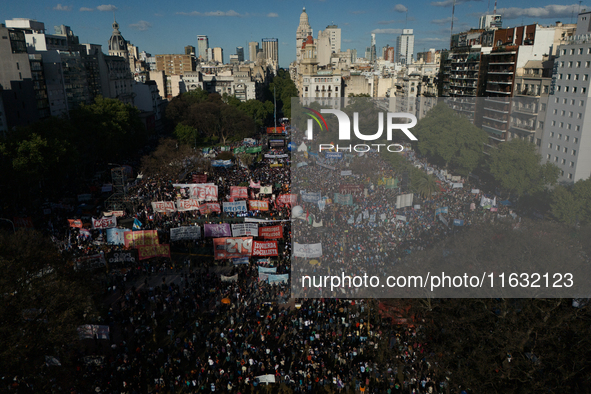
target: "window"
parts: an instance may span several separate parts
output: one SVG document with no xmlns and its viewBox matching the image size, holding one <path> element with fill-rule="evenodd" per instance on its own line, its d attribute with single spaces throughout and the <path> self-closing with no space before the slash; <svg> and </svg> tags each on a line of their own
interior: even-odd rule
<svg viewBox="0 0 591 394">
<path fill-rule="evenodd" d="M 550 143 L 548 145 L 548 149 L 551 149 L 553 145 L 554 144 Z"/>
<path fill-rule="evenodd" d="M 574 139 L 574 143 L 577 144 L 579 139 L 576 137 Z"/>
<path fill-rule="evenodd" d="M 565 62 L 563 61 L 560 62 L 560 67 L 564 68 L 563 67 L 565 66 Z"/>
<path fill-rule="evenodd" d="M 573 64 L 573 62 L 571 61 L 569 61 L 567 66 L 568 68 L 572 68 Z"/>
<path fill-rule="evenodd" d="M 565 171 L 561 170 L 561 176 L 564 176 L 564 172 Z"/>
<path fill-rule="evenodd" d="M 570 80 L 571 78 L 571 74 L 567 74 L 566 76 L 566 80 Z"/>
<path fill-rule="evenodd" d="M 547 154 L 547 158 L 548 160 L 552 157 L 551 156 L 550 154 Z"/>
<path fill-rule="evenodd" d="M 565 86 L 564 88 L 564 92 L 569 92 L 569 86 Z"/>
<path fill-rule="evenodd" d="M 539 138 L 536 139 L 536 144 L 537 146 L 541 146 L 541 139 Z"/>
<path fill-rule="evenodd" d="M 580 130 L 580 125 L 577 125 L 575 128 L 575 129 L 578 133 Z"/>
<path fill-rule="evenodd" d="M 583 77 L 583 81 L 587 81 L 588 79 L 588 74 L 584 74 Z"/>
<path fill-rule="evenodd" d="M 565 159 L 561 159 L 561 164 L 564 165 L 566 161 Z"/>
<path fill-rule="evenodd" d="M 562 76 L 563 78 L 563 74 L 559 74 L 557 79 L 559 80 L 563 79 Z"/>
<path fill-rule="evenodd" d="M 571 105 L 575 106 L 573 105 L 575 105 L 575 100 L 573 99 L 571 99 Z"/>
<path fill-rule="evenodd" d="M 577 119 L 581 119 L 582 117 L 582 113 L 577 113 Z"/>
<path fill-rule="evenodd" d="M 568 142 L 570 137 L 567 135 L 565 135 L 565 139 L 564 137 L 565 141 L 567 141 Z"/>
<path fill-rule="evenodd" d="M 543 121 L 539 121 L 538 123 L 538 127 L 539 129 L 543 129 L 544 125 L 544 122 Z"/>
<path fill-rule="evenodd" d="M 556 126 L 556 121 L 552 121 L 552 126 Z"/>
<path fill-rule="evenodd" d="M 555 149 L 556 151 L 560 151 L 560 145 L 556 145 Z"/>
<path fill-rule="evenodd" d="M 568 153 L 568 148 L 566 147 L 564 147 L 563 150 L 564 153 Z"/>
<path fill-rule="evenodd" d="M 573 178 L 572 173 L 569 173 L 568 175 L 568 179 L 572 179 Z"/>
<path fill-rule="evenodd" d="M 584 100 L 580 100 L 579 104 L 580 106 L 584 106 Z"/>
<path fill-rule="evenodd" d="M 562 138 L 562 134 L 559 133 L 557 137 L 557 139 L 561 140 Z"/>
<path fill-rule="evenodd" d="M 571 111 L 569 111 L 569 117 L 572 118 L 573 116 L 573 112 Z"/>
<path fill-rule="evenodd" d="M 578 54 L 579 53 L 581 56 L 583 53 L 583 48 L 579 48 Z"/>
<path fill-rule="evenodd" d="M 574 167 L 574 162 L 571 161 L 569 165 L 569 167 L 572 167 L 570 168 Z"/>
<path fill-rule="evenodd" d="M 582 94 L 586 94 L 587 88 L 586 87 L 582 87 L 581 92 Z"/>
<path fill-rule="evenodd" d="M 541 111 L 545 112 L 547 107 L 548 106 L 544 103 L 542 103 L 541 106 Z"/>
<path fill-rule="evenodd" d="M 557 109 L 554 109 L 553 112 L 554 115 L 556 115 L 558 111 Z"/>
<path fill-rule="evenodd" d="M 574 74 L 573 79 L 574 80 L 578 80 L 579 78 L 579 74 Z"/>
<path fill-rule="evenodd" d="M 561 121 L 559 127 L 562 128 L 564 128 L 564 123 L 562 122 Z"/>
<path fill-rule="evenodd" d="M 576 156 L 576 150 L 572 150 L 571 153 L 573 156 Z"/>
<path fill-rule="evenodd" d="M 570 123 L 568 124 L 567 125 L 567 129 L 570 130 L 572 126 Z"/>
<path fill-rule="evenodd" d="M 561 116 L 565 116 L 565 112 L 566 114 L 565 110 L 562 110 L 561 112 Z"/>
<path fill-rule="evenodd" d="M 576 67 L 579 68 L 581 67 L 581 62 L 579 61 L 576 62 Z"/>
<path fill-rule="evenodd" d="M 554 132 L 550 132 L 550 136 L 551 138 L 554 137 Z"/>
<path fill-rule="evenodd" d="M 567 98 L 563 99 L 563 104 L 567 104 L 567 99 L 565 99 Z"/>
<path fill-rule="evenodd" d="M 566 55 L 566 49 L 563 49 L 562 51 L 562 55 Z"/>
<path fill-rule="evenodd" d="M 558 162 L 558 158 L 556 155 L 554 158 L 555 163 L 556 162 Z"/>
<path fill-rule="evenodd" d="M 574 55 L 575 54 L 575 50 L 576 49 L 572 48 L 570 50 L 570 55 Z"/>
<path fill-rule="evenodd" d="M 573 86 L 572 93 L 577 93 L 577 87 L 575 86 Z"/>
<path fill-rule="evenodd" d="M 586 61 L 585 63 L 585 67 L 588 68 L 591 66 L 591 62 L 590 61 Z"/>
</svg>

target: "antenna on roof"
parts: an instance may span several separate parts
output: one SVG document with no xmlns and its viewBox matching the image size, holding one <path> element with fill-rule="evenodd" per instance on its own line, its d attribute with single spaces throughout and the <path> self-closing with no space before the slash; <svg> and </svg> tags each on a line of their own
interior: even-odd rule
<svg viewBox="0 0 591 394">
<path fill-rule="evenodd" d="M 455 5 L 456 1 L 455 0 L 453 1 L 452 12 L 451 29 L 451 35 L 453 35 L 453 26 L 455 10 Z M 495 4 L 496 2 L 496 0 L 495 0 Z M 450 38 L 451 40 L 451 37 Z"/>
</svg>

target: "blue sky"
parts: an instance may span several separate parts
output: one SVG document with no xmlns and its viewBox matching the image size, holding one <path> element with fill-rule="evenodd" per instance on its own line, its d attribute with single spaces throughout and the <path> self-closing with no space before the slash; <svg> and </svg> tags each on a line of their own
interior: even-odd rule
<svg viewBox="0 0 591 394">
<path fill-rule="evenodd" d="M 139 0 L 104 3 L 99 2 L 59 0 L 55 2 L 35 0 L 5 0 L 0 3 L 0 21 L 15 18 L 29 18 L 44 22 L 48 33 L 54 33 L 53 25 L 69 25 L 83 43 L 103 44 L 103 51 L 107 52 L 107 42 L 112 32 L 113 10 L 124 39 L 151 54 L 183 53 L 186 45 L 197 45 L 196 35 L 208 34 L 210 47 L 223 47 L 224 61 L 229 62 L 229 54 L 234 54 L 236 46 L 243 46 L 248 57 L 247 43 L 265 38 L 279 38 L 280 67 L 287 67 L 295 58 L 295 33 L 302 9 L 305 5 L 316 39 L 318 31 L 333 23 L 342 28 L 342 49 L 357 49 L 359 56 L 363 56 L 366 47 L 370 45 L 370 33 L 375 32 L 379 55 L 384 45 L 395 46 L 396 38 L 402 28 L 413 28 L 415 35 L 415 52 L 436 48 L 448 48 L 453 0 L 398 0 L 392 1 L 372 0 L 364 2 L 347 0 L 343 1 L 331 0 L 271 0 L 253 1 L 221 0 L 213 2 L 178 0 L 169 1 Z M 572 0 L 562 4 L 552 1 L 516 1 L 498 0 L 498 13 L 503 14 L 503 27 L 537 22 L 547 26 L 557 21 L 568 23 L 575 21 L 579 9 L 591 8 Z M 477 26 L 479 16 L 493 10 L 495 0 L 456 0 L 454 33 Z"/>
</svg>

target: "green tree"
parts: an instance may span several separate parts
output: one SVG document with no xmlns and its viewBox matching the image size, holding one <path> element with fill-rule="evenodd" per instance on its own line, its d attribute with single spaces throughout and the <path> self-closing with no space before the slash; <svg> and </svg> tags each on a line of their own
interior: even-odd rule
<svg viewBox="0 0 591 394">
<path fill-rule="evenodd" d="M 0 369 L 5 377 L 16 376 L 36 386 L 36 392 L 51 392 L 51 383 L 44 372 L 45 356 L 55 356 L 65 367 L 73 367 L 72 350 L 76 349 L 78 338 L 76 328 L 82 323 L 93 323 L 88 312 L 94 313 L 94 309 L 88 310 L 91 290 L 95 290 L 68 266 L 51 241 L 40 233 L 32 230 L 22 231 L 13 234 L 0 231 L 0 268 L 3 273 L 0 277 L 0 345 Z"/>
<path fill-rule="evenodd" d="M 591 223 L 591 178 L 586 180 L 579 180 L 574 185 L 568 186 L 557 185 L 552 192 L 552 205 L 551 203 L 552 214 L 560 221 L 572 226 L 577 223 L 586 224 Z"/>
<path fill-rule="evenodd" d="M 444 103 L 440 102 L 411 130 L 417 139 L 416 145 L 420 153 L 427 156 L 434 162 L 451 168 L 459 174 L 466 176 L 477 167 L 483 157 L 482 148 L 487 139 L 486 133 L 472 124 L 468 119 L 456 113 Z"/>
<path fill-rule="evenodd" d="M 201 141 L 201 137 L 199 134 L 198 130 L 193 127 L 186 125 L 182 123 L 178 123 L 174 130 L 174 134 L 178 141 L 183 144 L 196 147 Z"/>
<path fill-rule="evenodd" d="M 435 192 L 439 190 L 437 182 L 434 176 L 423 173 L 423 175 L 415 183 L 413 180 L 413 188 L 425 199 L 431 196 Z"/>
<path fill-rule="evenodd" d="M 537 153 L 535 144 L 519 139 L 513 139 L 511 141 L 501 144 L 499 148 L 491 151 L 488 165 L 489 171 L 500 186 L 511 193 L 515 193 L 519 196 L 526 194 L 532 194 L 544 190 L 547 186 L 555 184 L 558 178 L 559 170 L 556 166 L 550 163 L 541 164 L 541 155 Z"/>
</svg>

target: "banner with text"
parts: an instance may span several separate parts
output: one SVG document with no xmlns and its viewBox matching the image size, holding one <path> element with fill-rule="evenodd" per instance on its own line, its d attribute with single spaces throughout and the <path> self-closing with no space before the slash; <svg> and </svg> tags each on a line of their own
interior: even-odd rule
<svg viewBox="0 0 591 394">
<path fill-rule="evenodd" d="M 208 238 L 229 237 L 233 234 L 231 234 L 230 224 L 226 223 L 220 224 L 204 224 L 204 237 Z"/>
<path fill-rule="evenodd" d="M 259 228 L 259 231 L 258 236 L 263 238 L 270 239 L 278 239 L 283 238 L 283 227 L 280 225 L 276 226 L 272 226 L 264 227 Z"/>
<path fill-rule="evenodd" d="M 277 241 L 253 241 L 252 254 L 254 256 L 278 256 L 278 245 Z"/>
<path fill-rule="evenodd" d="M 213 239 L 214 249 L 214 259 L 225 259 L 246 257 L 251 256 L 253 239 L 252 237 L 229 237 L 227 238 L 217 238 Z"/>
<path fill-rule="evenodd" d="M 199 200 L 200 201 L 217 201 L 218 197 L 218 188 L 215 184 L 211 183 L 206 183 L 202 184 L 173 184 L 173 187 L 181 189 L 181 195 Z"/>
<path fill-rule="evenodd" d="M 232 237 L 250 236 L 254 236 L 254 237 L 258 236 L 258 223 L 237 223 L 231 225 L 232 231 Z"/>
<path fill-rule="evenodd" d="M 158 234 L 156 230 L 142 230 L 138 231 L 126 231 L 124 234 L 125 244 L 125 248 L 142 246 L 149 245 L 155 245 L 159 244 Z"/>
<path fill-rule="evenodd" d="M 252 210 L 267 211 L 269 210 L 268 202 L 267 201 L 255 200 L 250 200 L 248 201 L 249 205 L 249 210 L 254 211 Z"/>
<path fill-rule="evenodd" d="M 180 199 L 176 201 L 176 206 L 178 211 L 181 212 L 186 211 L 199 210 L 200 205 L 199 200 L 195 199 Z"/>
<path fill-rule="evenodd" d="M 156 245 L 150 245 L 140 246 L 136 249 L 138 249 L 139 260 L 143 260 L 155 257 L 165 257 L 170 258 L 170 245 L 166 244 L 158 244 Z"/>
<path fill-rule="evenodd" d="M 246 212 L 248 211 L 246 203 L 246 201 L 239 201 L 235 202 L 223 202 L 223 208 L 224 212 L 232 213 L 239 212 Z"/>
<path fill-rule="evenodd" d="M 200 214 L 202 214 L 221 213 L 220 203 L 204 203 L 199 206 L 199 208 Z"/>
<path fill-rule="evenodd" d="M 311 258 L 322 257 L 322 243 L 310 244 L 300 244 L 296 242 L 293 249 L 293 253 L 295 257 Z"/>
<path fill-rule="evenodd" d="M 248 199 L 248 188 L 246 187 L 232 186 L 230 188 L 230 197 L 234 199 Z"/>
<path fill-rule="evenodd" d="M 201 238 L 201 230 L 199 226 L 184 226 L 180 227 L 175 227 L 170 229 L 170 241 L 189 240 L 195 240 Z"/>
<path fill-rule="evenodd" d="M 115 216 L 110 216 L 112 217 L 104 217 L 100 219 L 92 219 L 93 228 L 96 229 L 100 229 L 115 228 L 117 225 L 117 221 Z"/>
</svg>

